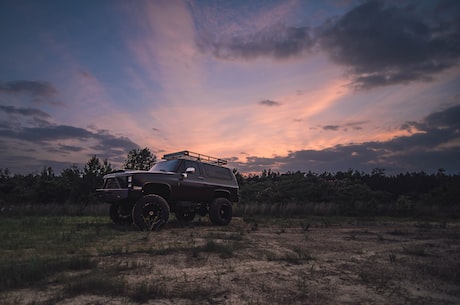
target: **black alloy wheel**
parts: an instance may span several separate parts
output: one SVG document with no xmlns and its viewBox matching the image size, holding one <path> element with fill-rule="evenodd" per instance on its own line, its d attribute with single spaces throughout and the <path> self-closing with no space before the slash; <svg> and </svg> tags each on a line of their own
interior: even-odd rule
<svg viewBox="0 0 460 305">
<path fill-rule="evenodd" d="M 211 204 L 209 210 L 209 216 L 212 223 L 217 225 L 224 226 L 229 224 L 232 218 L 232 204 L 228 199 L 224 198 L 216 198 Z"/>
<path fill-rule="evenodd" d="M 165 199 L 157 195 L 151 194 L 143 197 L 138 200 L 134 206 L 132 212 L 132 216 L 134 224 L 141 230 L 145 231 L 148 230 L 152 231 L 160 229 L 163 225 L 167 223 L 169 216 L 170 211 L 169 206 Z"/>
</svg>

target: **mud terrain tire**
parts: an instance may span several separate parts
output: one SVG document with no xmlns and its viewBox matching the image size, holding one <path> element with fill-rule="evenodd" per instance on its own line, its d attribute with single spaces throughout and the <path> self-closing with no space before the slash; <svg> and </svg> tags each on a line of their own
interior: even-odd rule
<svg viewBox="0 0 460 305">
<path fill-rule="evenodd" d="M 229 224 L 232 218 L 232 204 L 228 199 L 224 198 L 216 198 L 211 204 L 209 210 L 209 216 L 212 223 L 216 225 L 224 226 Z"/>
<path fill-rule="evenodd" d="M 169 206 L 165 199 L 157 195 L 151 194 L 143 197 L 138 200 L 135 204 L 132 211 L 132 218 L 135 225 L 141 230 L 146 231 L 151 230 L 149 231 L 159 230 L 163 225 L 167 223 L 169 216 L 170 211 Z"/>
</svg>

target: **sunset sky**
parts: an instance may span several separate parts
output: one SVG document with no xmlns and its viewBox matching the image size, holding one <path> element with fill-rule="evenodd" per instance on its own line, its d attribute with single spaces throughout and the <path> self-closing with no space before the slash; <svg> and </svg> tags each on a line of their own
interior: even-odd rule
<svg viewBox="0 0 460 305">
<path fill-rule="evenodd" d="M 27 1 L 0 0 L 0 168 L 7 168 L 13 173 L 38 173 L 47 165 L 57 172 L 74 164 L 82 167 L 93 155 L 110 161 L 115 168 L 121 168 L 129 150 L 147 147 L 159 158 L 170 152 L 188 150 L 231 160 L 229 166 L 243 173 L 260 173 L 263 168 L 283 172 L 291 171 L 336 172 L 350 169 L 368 172 L 381 167 L 389 174 L 418 171 L 436 172 L 442 167 L 449 173 L 460 173 L 460 1 L 365 1 L 339 0 L 245 1 L 209 0 L 163 1 L 83 0 Z"/>
</svg>

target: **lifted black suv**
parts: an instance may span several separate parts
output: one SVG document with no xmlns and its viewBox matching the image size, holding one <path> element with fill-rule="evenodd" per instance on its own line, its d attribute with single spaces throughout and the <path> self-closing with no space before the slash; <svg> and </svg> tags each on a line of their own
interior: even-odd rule
<svg viewBox="0 0 460 305">
<path fill-rule="evenodd" d="M 137 171 L 132 170 L 118 171 L 104 176 L 103 188 L 97 190 L 98 196 L 101 200 L 110 204 L 110 216 L 113 222 L 119 224 L 128 224 L 133 223 L 141 230 L 157 230 L 168 221 L 170 212 L 174 212 L 179 221 L 192 221 L 197 213 L 202 216 L 209 214 L 210 221 L 217 225 L 227 225 L 232 219 L 232 204 L 239 201 L 239 188 L 235 177 L 231 170 L 223 166 L 228 161 L 188 151 L 181 151 L 163 156 L 164 161 L 157 162 L 149 171 Z"/>
</svg>

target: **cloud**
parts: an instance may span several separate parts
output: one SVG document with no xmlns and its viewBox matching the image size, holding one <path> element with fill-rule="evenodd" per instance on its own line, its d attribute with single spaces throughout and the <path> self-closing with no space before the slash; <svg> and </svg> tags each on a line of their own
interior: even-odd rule
<svg viewBox="0 0 460 305">
<path fill-rule="evenodd" d="M 379 86 L 407 83 L 413 81 L 429 81 L 439 72 L 455 66 L 460 58 L 460 7 L 459 2 L 452 3 L 453 7 L 448 12 L 440 5 L 428 13 L 421 3 L 414 3 L 413 7 L 390 6 L 381 1 L 369 1 L 351 10 L 342 17 L 324 24 L 321 29 L 318 40 L 323 50 L 327 52 L 333 61 L 347 67 L 352 78 L 352 86 L 358 89 L 366 89 Z M 437 16 L 444 16 L 442 20 Z"/>
<path fill-rule="evenodd" d="M 39 171 L 44 166 L 50 166 L 54 164 L 59 167 L 55 168 L 56 173 L 63 169 L 71 163 L 85 162 L 84 158 L 94 155 L 109 159 L 115 167 L 120 166 L 126 156 L 128 151 L 139 146 L 127 137 L 115 135 L 106 130 L 92 131 L 78 127 L 66 125 L 58 125 L 50 124 L 39 126 L 28 127 L 5 124 L 0 130 L 0 138 L 7 149 L 0 154 L 0 158 L 3 164 L 8 164 L 9 169 L 13 172 L 23 173 L 27 173 Z M 11 156 L 16 156 L 16 159 L 12 159 Z M 50 156 L 53 156 L 52 161 L 50 161 Z"/>
<path fill-rule="evenodd" d="M 83 70 L 79 70 L 78 72 L 79 76 L 80 76 L 84 79 L 86 79 L 91 82 L 97 82 L 97 80 L 90 72 Z"/>
<path fill-rule="evenodd" d="M 5 121 L 0 123 L 0 129 L 11 130 L 18 129 L 22 127 L 24 123 L 34 126 L 39 126 L 43 127 L 52 124 L 48 121 L 52 118 L 49 114 L 39 109 L 27 107 L 18 107 L 7 105 L 0 105 L 0 117 L 1 119 L 1 113 L 7 114 L 6 115 Z"/>
<path fill-rule="evenodd" d="M 413 135 L 406 137 L 400 137 L 388 142 L 388 147 L 394 150 L 412 150 L 420 148 L 421 150 L 425 149 L 442 151 L 446 147 L 453 148 L 449 145 L 444 144 L 460 139 L 460 105 L 456 105 L 445 110 L 433 113 L 429 115 L 419 122 L 407 122 L 400 128 L 407 130 L 414 131 Z"/>
<path fill-rule="evenodd" d="M 57 95 L 58 91 L 54 86 L 47 82 L 32 81 L 22 80 L 12 81 L 5 83 L 0 83 L 0 93 L 13 94 L 17 94 L 24 93 L 29 94 L 40 97 L 51 97 Z"/>
<path fill-rule="evenodd" d="M 139 146 L 126 137 L 113 135 L 105 131 L 93 132 L 82 128 L 65 125 L 51 125 L 43 127 L 25 127 L 13 130 L 14 129 L 6 129 L 0 130 L 0 137 L 8 138 L 18 140 L 25 141 L 36 144 L 42 144 L 46 142 L 53 142 L 61 140 L 78 140 L 82 141 L 95 140 L 97 141 L 99 150 L 111 150 L 115 148 L 120 148 L 125 150 L 129 150 L 133 148 L 138 148 Z"/>
<path fill-rule="evenodd" d="M 130 150 L 135 148 L 139 148 L 139 145 L 138 145 L 132 141 L 127 137 L 121 136 L 116 136 L 109 133 L 100 133 L 100 132 L 96 134 L 91 134 L 91 138 L 92 137 L 99 141 L 104 149 L 112 149 L 116 148 L 121 149 L 125 151 Z"/>
<path fill-rule="evenodd" d="M 460 130 L 460 105 L 458 106 L 454 106 L 446 110 L 433 113 L 426 117 L 422 122 L 418 124 L 418 127 L 424 130 L 428 131 L 432 129 L 443 129 Z"/>
<path fill-rule="evenodd" d="M 338 131 L 342 129 L 344 131 L 348 131 L 348 128 L 352 128 L 354 130 L 360 130 L 364 128 L 361 126 L 367 123 L 367 121 L 357 121 L 355 122 L 351 122 L 345 123 L 341 125 L 325 125 L 321 127 L 323 130 L 330 131 Z"/>
<path fill-rule="evenodd" d="M 339 130 L 340 126 L 338 125 L 326 125 L 322 127 L 324 130 L 328 130 L 335 131 Z"/>
<path fill-rule="evenodd" d="M 54 125 L 56 126 L 37 127 L 29 127 L 21 128 L 17 130 L 0 130 L 0 136 L 12 138 L 19 140 L 27 141 L 31 142 L 38 143 L 45 141 L 59 140 L 66 139 L 77 139 L 84 140 L 89 138 L 94 134 L 84 129 L 76 127 L 63 125 Z"/>
<path fill-rule="evenodd" d="M 228 60 L 236 60 L 240 59 L 251 60 L 261 57 L 284 59 L 296 56 L 306 50 L 310 41 L 310 31 L 307 26 L 293 26 L 284 21 L 290 21 L 297 17 L 297 13 L 301 8 L 301 2 L 294 0 L 288 1 L 243 1 L 239 3 L 222 1 L 203 5 L 198 1 L 190 1 L 190 6 L 194 19 L 194 23 L 197 30 L 196 43 L 201 51 L 212 54 L 217 58 Z"/>
<path fill-rule="evenodd" d="M 159 0 L 157 1 L 137 1 L 129 2 L 125 7 L 128 18 L 125 20 L 136 28 L 136 33 L 128 32 L 126 38 L 128 46 L 133 55 L 133 59 L 135 63 L 146 75 L 138 75 L 137 71 L 133 73 L 135 85 L 141 87 L 144 92 L 154 94 L 151 88 L 152 82 L 162 87 L 165 99 L 181 99 L 188 95 L 188 91 L 201 86 L 205 76 L 202 66 L 201 53 L 195 48 L 195 29 L 187 1 L 173 1 Z M 177 86 L 178 82 L 182 86 Z"/>
<path fill-rule="evenodd" d="M 270 107 L 283 105 L 279 102 L 273 101 L 274 100 L 270 100 L 266 99 L 268 100 L 263 100 L 258 103 L 261 105 Z"/>
<path fill-rule="evenodd" d="M 41 110 L 34 108 L 19 108 L 12 106 L 8 106 L 0 105 L 0 111 L 2 111 L 10 115 L 15 115 L 30 116 L 44 118 L 50 118 L 49 114 Z"/>
<path fill-rule="evenodd" d="M 80 152 L 84 150 L 84 148 L 83 147 L 68 145 L 59 144 L 59 148 L 60 150 L 65 152 L 69 151 L 74 152 Z"/>
<path fill-rule="evenodd" d="M 312 46 L 314 41 L 310 36 L 310 31 L 308 27 L 299 27 L 287 26 L 283 24 L 275 24 L 260 31 L 242 36 L 236 36 L 229 38 L 224 37 L 214 41 L 207 41 L 209 38 L 202 37 L 198 44 L 202 50 L 209 48 L 215 57 L 223 59 L 234 59 L 238 58 L 253 59 L 260 57 L 272 57 L 278 59 L 283 59 L 297 56 L 307 50 Z"/>
<path fill-rule="evenodd" d="M 38 81 L 22 80 L 16 80 L 14 81 L 4 82 L 0 82 L 0 96 L 5 96 L 9 98 L 15 96 L 28 99 L 32 102 L 38 104 L 63 105 L 64 103 L 59 100 L 59 96 L 60 92 L 51 83 L 47 82 Z"/>
<path fill-rule="evenodd" d="M 201 51 L 210 53 L 218 59 L 233 60 L 252 60 L 263 57 L 278 60 L 305 56 L 322 51 L 326 53 L 332 61 L 347 68 L 347 75 L 351 81 L 350 86 L 358 90 L 368 89 L 376 87 L 403 84 L 416 81 L 432 81 L 438 73 L 458 65 L 460 57 L 460 1 L 420 2 L 415 1 L 408 4 L 394 2 L 374 1 L 367 1 L 355 7 L 343 15 L 324 21 L 315 27 L 289 24 L 289 19 L 276 19 L 273 23 L 258 27 L 252 32 L 246 33 L 239 31 L 218 33 L 202 31 L 197 36 L 197 44 Z"/>
<path fill-rule="evenodd" d="M 241 172 L 252 173 L 259 173 L 264 169 L 270 169 L 282 172 L 301 170 L 305 172 L 310 171 L 320 173 L 326 171 L 330 172 L 343 171 L 350 169 L 367 172 L 371 172 L 375 168 L 384 168 L 388 174 L 395 174 L 408 171 L 423 171 L 435 173 L 440 168 L 444 168 L 450 173 L 460 173 L 460 104 L 429 115 L 417 122 L 408 122 L 402 127 L 413 126 L 417 133 L 407 136 L 396 137 L 390 140 L 381 142 L 373 141 L 355 144 L 340 145 L 320 150 L 302 150 L 289 152 L 287 156 L 275 156 L 271 158 L 252 156 L 247 156 L 247 162 L 236 162 L 232 164 Z M 333 130 L 341 128 L 341 126 L 330 125 L 328 129 Z"/>
</svg>

